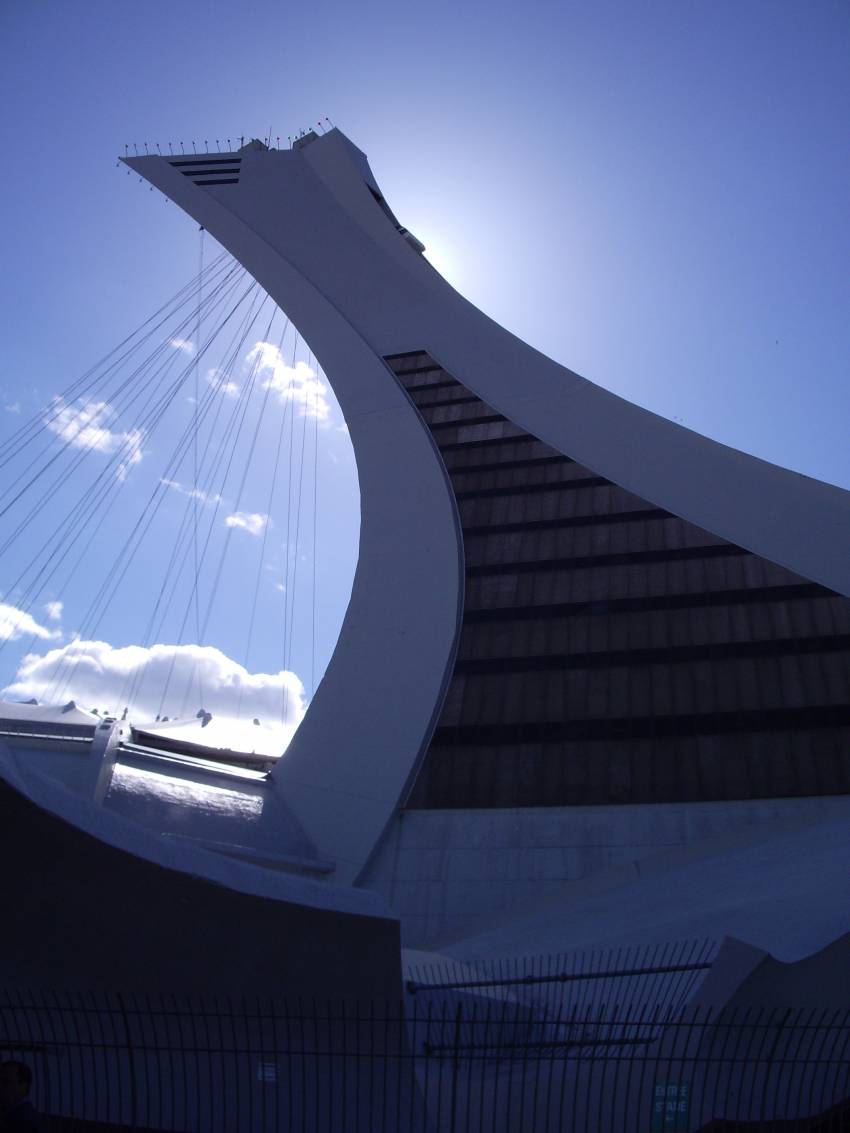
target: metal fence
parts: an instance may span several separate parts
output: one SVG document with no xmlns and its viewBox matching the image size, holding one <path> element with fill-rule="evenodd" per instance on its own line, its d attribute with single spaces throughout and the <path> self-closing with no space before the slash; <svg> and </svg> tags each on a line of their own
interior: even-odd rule
<svg viewBox="0 0 850 1133">
<path fill-rule="evenodd" d="M 438 998 L 451 998 L 451 993 L 485 992 L 489 989 L 511 990 L 513 994 L 549 1014 L 568 1012 L 575 1015 L 613 1003 L 629 1003 L 633 1009 L 662 1003 L 674 1010 L 686 1004 L 699 985 L 701 979 L 711 968 L 719 952 L 719 942 L 709 939 L 697 939 L 642 946 L 477 961 L 474 965 L 448 961 L 411 965 L 405 987 L 409 994 Z"/>
<path fill-rule="evenodd" d="M 173 1130 L 188 1133 L 486 1133 L 687 1133 L 702 1129 L 834 1133 L 850 1129 L 850 1011 L 798 1010 L 595 1007 L 581 1012 L 539 1012 L 503 989 L 486 988 L 450 1003 L 416 995 L 401 1003 L 211 1000 L 7 991 L 0 999 L 0 1057 L 24 1060 L 34 1071 L 34 1099 L 40 1111 L 53 1116 L 50 1129 L 120 1128 Z"/>
</svg>

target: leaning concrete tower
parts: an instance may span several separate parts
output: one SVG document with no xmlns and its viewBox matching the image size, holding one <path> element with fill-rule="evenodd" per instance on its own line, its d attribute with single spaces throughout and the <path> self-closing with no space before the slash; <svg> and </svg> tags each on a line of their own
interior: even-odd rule
<svg viewBox="0 0 850 1133">
<path fill-rule="evenodd" d="M 255 142 L 229 155 L 133 158 L 127 163 L 180 205 L 240 260 L 300 327 L 334 386 L 351 431 L 362 498 L 361 546 L 353 594 L 332 664 L 290 751 L 274 772 L 278 787 L 322 855 L 334 862 L 333 880 L 380 888 L 400 915 L 411 942 L 462 931 L 572 880 L 675 846 L 769 819 L 812 817 L 850 793 L 850 601 L 850 494 L 720 445 L 616 397 L 544 357 L 492 322 L 448 286 L 422 255 L 422 245 L 395 219 L 362 153 L 337 129 L 280 153 Z"/>
<path fill-rule="evenodd" d="M 239 777 L 201 761 L 159 755 L 113 723 L 55 719 L 5 721 L 0 763 L 9 852 L 29 838 L 51 880 L 52 917 L 73 926 L 77 945 L 67 973 L 104 972 L 115 983 L 130 977 L 116 962 L 119 939 L 132 940 L 133 978 L 157 954 L 158 979 L 219 987 L 230 962 L 224 947 L 204 951 L 206 966 L 156 949 L 156 917 L 173 918 L 176 933 L 207 941 L 217 923 L 249 918 L 288 951 L 263 960 L 303 988 L 361 986 L 381 994 L 398 975 L 398 939 L 466 959 L 731 933 L 792 959 L 824 947 L 849 928 L 836 893 L 846 887 L 850 772 L 850 494 L 721 445 L 616 397 L 534 351 L 469 304 L 441 278 L 387 204 L 363 154 L 338 130 L 277 152 L 256 141 L 229 154 L 128 157 L 126 163 L 185 210 L 243 264 L 300 329 L 333 385 L 350 430 L 360 484 L 362 533 L 352 595 L 333 659 L 289 750 L 271 773 Z M 112 769 L 154 764 L 160 773 L 240 796 L 233 818 L 217 823 L 172 801 L 151 829 L 109 809 Z M 112 905 L 108 935 L 73 887 L 82 872 L 102 871 L 117 893 L 143 885 L 149 910 L 140 923 L 131 898 Z M 45 937 L 44 904 L 23 877 L 11 901 L 25 912 L 34 948 L 17 952 L 17 978 L 30 978 Z M 56 770 L 73 744 L 86 745 L 86 770 Z M 32 770 L 39 759 L 63 786 Z"/>
</svg>

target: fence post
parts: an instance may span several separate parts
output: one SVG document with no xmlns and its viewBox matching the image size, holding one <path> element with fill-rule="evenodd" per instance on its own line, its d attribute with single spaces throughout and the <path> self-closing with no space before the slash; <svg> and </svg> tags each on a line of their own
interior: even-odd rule
<svg viewBox="0 0 850 1133">
<path fill-rule="evenodd" d="M 134 1049 L 130 1030 L 128 1014 L 122 993 L 118 992 L 116 997 L 124 1028 L 126 1049 L 129 1071 L 131 1119 L 131 1126 L 136 1127 L 138 1120 L 136 1073 Z"/>
<path fill-rule="evenodd" d="M 456 1133 L 457 1125 L 457 1097 L 461 1034 L 463 1005 L 462 1001 L 457 1003 L 454 1032 L 454 1047 L 452 1077 L 451 1104 L 451 1133 Z"/>
</svg>

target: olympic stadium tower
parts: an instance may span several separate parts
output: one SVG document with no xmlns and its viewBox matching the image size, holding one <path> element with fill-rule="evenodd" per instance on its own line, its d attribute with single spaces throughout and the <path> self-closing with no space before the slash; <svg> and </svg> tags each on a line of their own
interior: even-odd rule
<svg viewBox="0 0 850 1133">
<path fill-rule="evenodd" d="M 127 157 L 126 164 L 175 202 L 246 267 L 298 327 L 333 385 L 350 431 L 361 491 L 361 535 L 352 595 L 334 656 L 289 750 L 269 774 L 227 785 L 257 801 L 255 822 L 211 828 L 174 805 L 157 828 L 109 808 L 110 769 L 142 757 L 117 723 L 99 725 L 83 776 L 51 778 L 12 736 L 3 751 L 8 838 L 53 847 L 42 868 L 54 912 L 76 944 L 66 971 L 126 978 L 144 953 L 163 979 L 205 986 L 228 966 L 218 937 L 199 967 L 163 945 L 154 928 L 162 920 L 196 944 L 223 920 L 279 942 L 248 980 L 296 979 L 302 987 L 384 991 L 400 978 L 399 945 L 466 963 L 596 947 L 733 936 L 791 962 L 823 949 L 847 932 L 850 797 L 850 494 L 726 447 L 625 401 L 551 361 L 490 320 L 445 283 L 388 205 L 363 153 L 336 129 L 276 151 L 256 140 L 229 154 Z M 96 914 L 74 887 L 82 867 L 118 892 L 103 939 L 84 923 Z M 134 926 L 127 972 L 108 950 Z M 47 922 L 22 889 L 18 895 L 37 937 Z M 215 774 L 185 761 L 173 773 L 201 783 Z M 235 926 L 226 947 L 247 957 Z"/>
</svg>

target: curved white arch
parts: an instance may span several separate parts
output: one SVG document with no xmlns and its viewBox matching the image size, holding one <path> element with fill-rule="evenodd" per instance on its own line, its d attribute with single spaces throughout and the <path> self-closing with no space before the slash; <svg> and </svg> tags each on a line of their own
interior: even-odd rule
<svg viewBox="0 0 850 1133">
<path fill-rule="evenodd" d="M 352 594 L 334 655 L 301 726 L 271 778 L 322 857 L 334 861 L 333 882 L 353 881 L 367 860 L 416 769 L 436 719 L 455 648 L 462 603 L 462 558 L 455 502 L 431 436 L 392 373 L 346 311 L 327 292 L 326 272 L 336 273 L 329 243 L 344 247 L 352 225 L 298 152 L 248 152 L 243 157 L 242 183 L 249 192 L 228 198 L 224 189 L 205 192 L 163 158 L 131 160 L 130 164 L 182 206 L 250 271 L 299 328 L 331 381 L 348 425 L 357 465 L 361 500 L 360 547 Z M 363 246 L 348 251 L 365 264 L 381 250 Z"/>
</svg>

